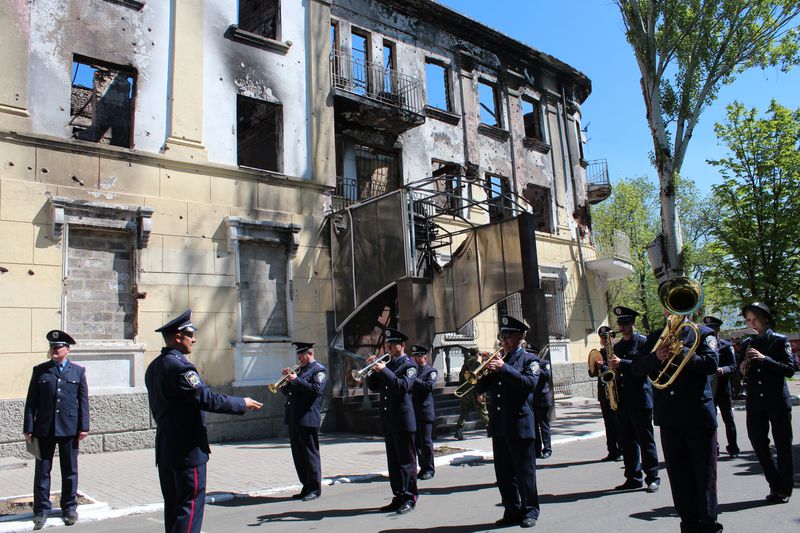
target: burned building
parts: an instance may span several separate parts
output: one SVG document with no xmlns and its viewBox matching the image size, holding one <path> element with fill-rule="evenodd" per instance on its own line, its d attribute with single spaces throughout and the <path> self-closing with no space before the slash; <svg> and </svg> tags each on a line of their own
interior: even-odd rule
<svg viewBox="0 0 800 533">
<path fill-rule="evenodd" d="M 193 358 L 207 383 L 223 391 L 256 397 L 267 403 L 257 415 L 240 419 L 209 417 L 212 440 L 281 435 L 283 401 L 265 390 L 293 360 L 292 339 L 317 342 L 317 355 L 338 377 L 326 405 L 325 429 L 347 427 L 331 400 L 359 390 L 346 380 L 346 371 L 377 343 L 378 323 L 402 325 L 441 350 L 455 344 L 492 347 L 499 311 L 535 317 L 540 342 L 549 341 L 554 362 L 582 361 L 603 318 L 605 280 L 625 273 L 624 252 L 601 257 L 592 244 L 588 205 L 609 195 L 603 164 L 594 183 L 582 155 L 580 103 L 590 94 L 590 81 L 578 70 L 431 1 L 244 1 L 54 0 L 10 3 L 0 14 L 3 77 L 0 81 L 0 267 L 0 323 L 6 372 L 0 378 L 0 400 L 7 415 L 0 424 L 0 456 L 24 451 L 18 427 L 31 367 L 46 356 L 45 331 L 57 328 L 73 332 L 78 342 L 71 357 L 86 366 L 92 398 L 93 431 L 82 446 L 88 452 L 152 446 L 153 432 L 143 386 L 143 370 L 162 347 L 156 327 L 189 306 L 200 330 Z M 468 276 L 468 257 L 480 267 Z M 455 306 L 456 296 L 475 296 Z M 455 367 L 459 355 L 445 353 Z"/>
</svg>

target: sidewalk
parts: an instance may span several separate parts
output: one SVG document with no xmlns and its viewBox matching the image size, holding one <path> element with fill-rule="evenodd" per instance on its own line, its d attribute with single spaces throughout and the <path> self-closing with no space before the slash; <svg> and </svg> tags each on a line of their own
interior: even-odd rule
<svg viewBox="0 0 800 533">
<path fill-rule="evenodd" d="M 79 507 L 80 521 L 99 520 L 137 513 L 158 511 L 163 507 L 154 460 L 153 448 L 123 452 L 83 455 L 79 459 L 79 491 L 98 503 Z M 219 501 L 242 496 L 256 496 L 300 490 L 287 438 L 245 442 L 213 444 L 208 470 L 207 489 L 208 499 Z M 325 486 L 380 476 L 388 477 L 383 438 L 351 434 L 327 433 L 320 436 L 321 460 Z M 598 402 L 592 399 L 571 397 L 557 400 L 556 419 L 552 424 L 554 449 L 562 443 L 604 435 L 604 428 Z M 437 466 L 492 458 L 491 443 L 484 430 L 466 431 L 467 440 L 460 441 L 446 435 L 434 441 L 435 448 L 454 448 L 456 453 L 436 458 Z M 34 472 L 34 460 L 21 460 L 4 461 L 0 468 L 0 499 L 31 494 Z M 0 518 L 0 533 L 32 530 L 31 514 Z M 60 474 L 56 463 L 53 468 L 52 490 L 60 490 Z M 57 515 L 49 519 L 46 527 L 65 525 Z M 598 458 L 605 453 L 605 444 L 598 443 Z"/>
</svg>

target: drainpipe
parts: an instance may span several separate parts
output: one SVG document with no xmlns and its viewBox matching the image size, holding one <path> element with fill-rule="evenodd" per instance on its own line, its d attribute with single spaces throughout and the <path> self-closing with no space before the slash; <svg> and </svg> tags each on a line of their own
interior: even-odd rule
<svg viewBox="0 0 800 533">
<path fill-rule="evenodd" d="M 572 156 L 569 138 L 569 123 L 567 115 L 566 96 L 563 83 L 561 87 L 563 131 L 563 138 L 565 142 L 568 157 L 569 181 L 571 185 L 573 198 L 573 208 L 577 209 L 577 194 L 575 188 L 575 184 L 574 167 L 572 163 Z M 578 248 L 579 260 L 581 266 L 583 285 L 586 296 L 591 325 L 593 332 L 596 328 L 596 325 L 588 282 L 587 271 L 584 256 L 582 250 L 580 231 L 576 223 L 575 230 L 575 234 Z M 565 167 L 565 176 L 568 171 Z"/>
</svg>

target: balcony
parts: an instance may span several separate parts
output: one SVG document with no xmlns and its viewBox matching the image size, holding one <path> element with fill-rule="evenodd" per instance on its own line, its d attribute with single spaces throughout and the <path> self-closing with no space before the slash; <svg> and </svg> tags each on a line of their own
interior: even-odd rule
<svg viewBox="0 0 800 533">
<path fill-rule="evenodd" d="M 355 178 L 337 177 L 335 190 L 332 196 L 332 207 L 334 212 L 342 210 L 357 203 L 360 203 L 379 196 L 397 187 L 389 187 L 386 181 L 374 180 L 362 180 Z"/>
<path fill-rule="evenodd" d="M 596 254 L 596 258 L 586 262 L 586 267 L 599 275 L 604 277 L 608 280 L 622 279 L 633 273 L 633 268 L 630 247 L 630 240 L 626 234 L 620 231 L 615 231 L 610 239 L 598 234 L 594 235 Z"/>
<path fill-rule="evenodd" d="M 588 186 L 588 195 L 589 203 L 593 205 L 599 203 L 608 198 L 611 194 L 611 188 L 606 159 L 595 160 L 589 161 L 586 170 Z"/>
<path fill-rule="evenodd" d="M 361 60 L 335 50 L 330 55 L 331 84 L 334 91 L 334 110 L 337 122 L 348 124 L 359 127 L 367 127 L 397 135 L 425 123 L 422 80 L 385 67 L 381 63 Z"/>
</svg>

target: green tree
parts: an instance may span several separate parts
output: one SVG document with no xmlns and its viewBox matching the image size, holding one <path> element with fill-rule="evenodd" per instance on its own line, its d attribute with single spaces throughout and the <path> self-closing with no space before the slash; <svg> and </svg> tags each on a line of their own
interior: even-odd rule
<svg viewBox="0 0 800 533">
<path fill-rule="evenodd" d="M 752 67 L 780 66 L 786 70 L 800 60 L 800 43 L 796 23 L 800 8 L 798 0 L 614 0 L 621 12 L 627 38 L 633 49 L 641 74 L 641 84 L 647 119 L 653 142 L 653 159 L 659 178 L 660 216 L 668 269 L 672 274 L 682 272 L 681 255 L 681 237 L 678 225 L 676 197 L 676 181 L 684 161 L 688 145 L 703 109 L 713 102 L 721 85 L 732 82 L 737 74 Z"/>
<path fill-rule="evenodd" d="M 792 111 L 773 101 L 765 117 L 759 117 L 757 108 L 747 109 L 737 101 L 728 107 L 726 122 L 715 125 L 718 138 L 728 148 L 728 157 L 708 162 L 718 168 L 724 180 L 722 184 L 713 187 L 713 197 L 717 209 L 708 222 L 716 241 L 711 246 L 717 263 L 713 274 L 720 285 L 726 287 L 733 299 L 729 302 L 738 306 L 753 300 L 763 301 L 773 310 L 780 328 L 796 331 L 800 314 L 800 223 L 800 144 L 800 110 Z"/>
</svg>

